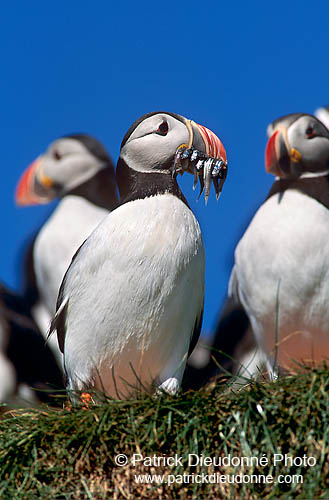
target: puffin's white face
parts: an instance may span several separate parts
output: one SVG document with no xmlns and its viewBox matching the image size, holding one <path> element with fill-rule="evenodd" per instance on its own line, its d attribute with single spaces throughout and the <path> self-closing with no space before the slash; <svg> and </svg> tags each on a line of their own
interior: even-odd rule
<svg viewBox="0 0 329 500">
<path fill-rule="evenodd" d="M 329 132 L 323 124 L 319 122 L 316 118 L 312 116 L 304 115 L 295 121 L 288 129 L 288 138 L 289 144 L 299 152 L 301 156 L 300 162 L 303 169 L 311 172 L 315 172 L 329 169 Z"/>
<path fill-rule="evenodd" d="M 146 118 L 140 122 L 128 138 L 121 149 L 120 156 L 129 166 L 133 166 L 134 170 L 142 172 L 151 172 L 171 173 L 163 167 L 168 164 L 168 160 L 172 162 L 177 148 L 182 144 L 188 144 L 189 138 L 189 132 L 186 126 L 185 119 L 180 120 L 166 113 L 158 113 Z M 205 146 L 199 134 L 195 134 L 194 147 L 205 152 Z"/>
<path fill-rule="evenodd" d="M 68 138 L 64 137 L 53 142 L 49 147 L 46 153 L 42 155 L 43 171 L 43 175 L 51 179 L 54 185 L 61 187 L 61 192 L 68 192 L 75 188 L 94 176 L 99 170 L 105 166 L 104 162 L 92 154 L 82 142 L 73 138 Z"/>
<path fill-rule="evenodd" d="M 303 114 L 287 115 L 275 121 L 267 128 L 271 135 L 267 144 L 265 156 L 266 170 L 277 176 L 284 178 L 295 178 L 308 173 L 320 173 L 329 170 L 329 131 L 321 122 L 311 115 Z"/>
<path fill-rule="evenodd" d="M 194 174 L 195 179 L 194 188 L 200 180 L 201 193 L 205 187 L 205 202 L 208 198 L 211 182 L 213 182 L 217 199 L 219 198 L 227 173 L 227 161 L 225 149 L 218 137 L 211 131 L 205 127 L 179 115 L 163 112 L 156 112 L 143 116 L 132 125 L 126 134 L 122 142 L 117 172 L 117 178 L 121 195 L 122 193 L 120 186 L 125 181 L 121 173 L 121 164 L 123 163 L 132 170 L 143 173 L 181 174 L 185 171 Z"/>
<path fill-rule="evenodd" d="M 23 174 L 17 186 L 16 195 L 16 200 L 19 205 L 27 205 L 32 204 L 47 203 L 56 197 L 61 196 L 92 178 L 99 170 L 108 166 L 111 162 L 107 154 L 101 144 L 97 141 L 89 136 L 85 136 L 77 135 L 76 137 L 72 136 L 63 137 L 51 143 L 46 152 L 38 157 L 26 170 Z M 100 151 L 100 155 L 98 157 L 89 150 L 83 141 Z"/>
</svg>

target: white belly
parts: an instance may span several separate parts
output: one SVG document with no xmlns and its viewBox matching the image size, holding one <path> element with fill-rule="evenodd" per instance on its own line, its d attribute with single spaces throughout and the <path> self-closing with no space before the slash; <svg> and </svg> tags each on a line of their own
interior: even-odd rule
<svg viewBox="0 0 329 500">
<path fill-rule="evenodd" d="M 235 270 L 239 296 L 250 318 L 254 330 L 259 342 L 269 355 L 273 357 L 276 351 L 276 336 L 278 341 L 278 360 L 280 365 L 292 369 L 299 368 L 294 360 L 308 362 L 312 360 L 317 362 L 329 356 L 329 210 L 311 198 L 289 189 L 278 204 L 279 195 L 273 196 L 260 208 L 236 249 L 236 261 Z"/>
<path fill-rule="evenodd" d="M 177 198 L 168 194 L 131 202 L 120 207 L 109 215 L 86 242 L 68 274 L 64 294 L 69 296 L 64 356 L 70 387 L 81 389 L 85 386 L 95 386 L 113 396 L 125 397 L 136 387 L 150 388 L 151 384 L 176 375 L 180 381 L 184 370 L 187 353 L 196 318 L 202 312 L 204 293 L 204 249 L 199 225 L 191 211 Z"/>
</svg>

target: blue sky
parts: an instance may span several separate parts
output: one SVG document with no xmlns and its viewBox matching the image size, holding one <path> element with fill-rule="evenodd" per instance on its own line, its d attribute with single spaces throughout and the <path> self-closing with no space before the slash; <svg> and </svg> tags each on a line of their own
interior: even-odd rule
<svg viewBox="0 0 329 500">
<path fill-rule="evenodd" d="M 145 2 L 78 1 L 60 2 L 20 2 L 2 7 L 0 36 L 1 66 L 0 93 L 1 97 L 2 181 L 0 185 L 0 205 L 2 216 L 2 235 L 0 251 L 0 280 L 17 290 L 20 284 L 20 263 L 24 244 L 44 221 L 55 205 L 26 208 L 15 208 L 13 195 L 16 183 L 22 171 L 52 140 L 66 133 L 83 132 L 92 134 L 102 141 L 116 162 L 121 139 L 132 122 L 144 113 L 157 110 L 177 112 L 210 128 L 221 138 L 226 148 L 229 162 L 229 173 L 220 202 L 216 202 L 213 192 L 207 207 L 192 189 L 193 177 L 185 174 L 180 185 L 201 225 L 206 249 L 206 301 L 203 332 L 211 332 L 225 295 L 236 243 L 253 213 L 266 196 L 273 179 L 264 171 L 264 153 L 267 124 L 278 116 L 291 112 L 312 112 L 319 106 L 329 103 L 329 2 L 325 0 L 314 3 L 297 1 L 255 2 Z"/>
</svg>

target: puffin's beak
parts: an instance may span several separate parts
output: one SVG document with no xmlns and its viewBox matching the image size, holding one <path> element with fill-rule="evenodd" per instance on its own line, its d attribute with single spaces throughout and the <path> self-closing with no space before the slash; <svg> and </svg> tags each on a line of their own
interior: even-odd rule
<svg viewBox="0 0 329 500">
<path fill-rule="evenodd" d="M 280 177 L 285 177 L 288 175 L 288 171 L 290 163 L 289 148 L 290 150 L 287 134 L 287 130 L 285 127 L 281 127 L 276 129 L 269 139 L 266 146 L 265 155 L 265 164 L 266 172 L 274 175 Z"/>
<path fill-rule="evenodd" d="M 225 149 L 219 138 L 210 130 L 205 127 L 190 120 L 185 119 L 185 123 L 188 130 L 189 136 L 188 143 L 181 144 L 176 151 L 173 167 L 172 174 L 181 173 L 187 171 L 194 174 L 194 181 L 193 190 L 200 181 L 200 195 L 205 189 L 205 203 L 208 199 L 211 185 L 213 181 L 217 200 L 219 199 L 227 174 L 227 158 Z"/>
<path fill-rule="evenodd" d="M 15 200 L 17 205 L 22 206 L 42 204 L 47 203 L 55 197 L 55 194 L 53 189 L 54 185 L 53 181 L 42 173 L 42 165 L 43 161 L 42 157 L 39 157 L 31 164 L 27 168 L 23 173 L 16 187 Z"/>
<path fill-rule="evenodd" d="M 194 169 L 194 189 L 199 179 L 200 185 L 200 196 L 204 186 L 205 196 L 205 203 L 207 204 L 211 186 L 211 182 L 213 182 L 217 200 L 219 199 L 227 174 L 227 157 L 225 149 L 221 141 L 212 131 L 205 127 L 192 121 L 191 123 L 193 127 L 196 131 L 194 144 L 197 148 L 198 134 L 201 138 L 203 143 L 200 147 L 201 151 L 205 151 L 206 158 L 203 162 L 203 171 L 200 176 Z"/>
<path fill-rule="evenodd" d="M 192 126 L 194 126 L 199 132 L 203 140 L 206 149 L 205 153 L 209 156 L 218 160 L 220 160 L 227 164 L 227 157 L 225 149 L 221 141 L 212 131 L 205 127 L 192 121 Z"/>
<path fill-rule="evenodd" d="M 265 168 L 267 173 L 271 173 L 277 176 L 281 176 L 282 171 L 279 171 L 277 151 L 276 145 L 277 137 L 279 133 L 277 129 L 270 137 L 267 143 L 265 151 Z"/>
<path fill-rule="evenodd" d="M 276 129 L 267 142 L 265 153 L 265 167 L 267 172 L 282 178 L 289 176 L 291 162 L 298 163 L 302 160 L 302 155 L 298 150 L 290 146 L 288 138 L 288 132 L 286 127 L 281 126 Z"/>
</svg>

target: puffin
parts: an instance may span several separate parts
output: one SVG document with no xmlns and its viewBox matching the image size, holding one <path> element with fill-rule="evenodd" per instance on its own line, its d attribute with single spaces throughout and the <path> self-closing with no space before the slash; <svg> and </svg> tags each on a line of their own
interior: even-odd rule
<svg viewBox="0 0 329 500">
<path fill-rule="evenodd" d="M 42 402 L 56 404 L 56 397 L 64 390 L 62 373 L 51 350 L 45 341 L 30 313 L 24 298 L 4 285 L 0 283 L 0 402 L 9 403 L 23 397 L 31 403 Z"/>
<path fill-rule="evenodd" d="M 95 138 L 86 134 L 72 134 L 60 138 L 52 142 L 44 153 L 39 156 L 23 173 L 16 187 L 16 202 L 18 206 L 45 204 L 60 197 L 58 205 L 50 217 L 42 227 L 33 242 L 32 255 L 32 268 L 30 272 L 32 287 L 28 286 L 29 294 L 37 296 L 32 311 L 34 317 L 45 337 L 47 337 L 50 321 L 56 309 L 56 302 L 61 282 L 74 254 L 83 242 L 104 217 L 118 205 L 118 200 L 113 163 L 103 145 Z M 57 343 L 50 339 L 50 343 L 60 362 L 62 357 L 58 349 Z"/>
<path fill-rule="evenodd" d="M 322 106 L 316 109 L 314 112 L 315 117 L 325 125 L 328 130 L 329 128 L 329 105 L 325 106 Z"/>
<path fill-rule="evenodd" d="M 247 378 L 257 378 L 261 372 L 266 362 L 266 355 L 262 351 L 256 341 L 250 325 L 249 319 L 241 303 L 235 300 L 234 296 L 229 296 L 226 300 L 221 310 L 216 326 L 214 335 L 208 348 L 211 355 L 208 361 L 202 369 L 187 366 L 184 376 L 189 384 L 191 376 L 189 372 L 191 371 L 198 385 L 204 385 L 211 378 L 227 371 L 232 372 L 242 384 Z M 329 106 L 324 106 L 317 109 L 313 114 L 329 129 Z M 267 132 L 268 138 L 272 135 L 273 127 L 269 126 Z M 194 361 L 189 358 L 188 365 Z"/>
<path fill-rule="evenodd" d="M 329 357 L 329 238 L 329 130 L 314 116 L 302 113 L 295 113 L 281 117 L 270 124 L 267 131 L 269 136 L 265 153 L 266 171 L 274 175 L 275 179 L 267 198 L 256 213 L 235 251 L 235 261 L 229 284 L 229 295 L 241 305 L 247 315 L 260 352 L 264 353 L 267 372 L 275 378 L 280 371 L 296 371 L 303 366 L 318 364 Z"/>
<path fill-rule="evenodd" d="M 63 353 L 68 395 L 74 403 L 82 397 L 100 393 L 118 400 L 134 397 L 141 392 L 176 394 L 179 389 L 188 355 L 192 352 L 200 333 L 203 317 L 205 256 L 200 226 L 178 184 L 176 175 L 188 172 L 195 176 L 195 184 L 200 181 L 200 192 L 204 191 L 206 200 L 212 183 L 218 198 L 226 177 L 227 159 L 223 144 L 212 131 L 180 115 L 169 112 L 152 112 L 141 117 L 129 128 L 122 141 L 116 172 L 116 179 L 120 195 L 120 206 L 106 216 L 79 249 L 65 275 L 59 293 L 56 313 L 51 323 L 50 334 L 56 330 L 60 349 Z"/>
<path fill-rule="evenodd" d="M 5 403 L 13 399 L 16 391 L 17 382 L 15 369 L 13 365 L 7 355 L 7 348 L 9 340 L 9 327 L 5 315 L 5 309 L 3 304 L 0 299 L 0 404 Z"/>
</svg>

